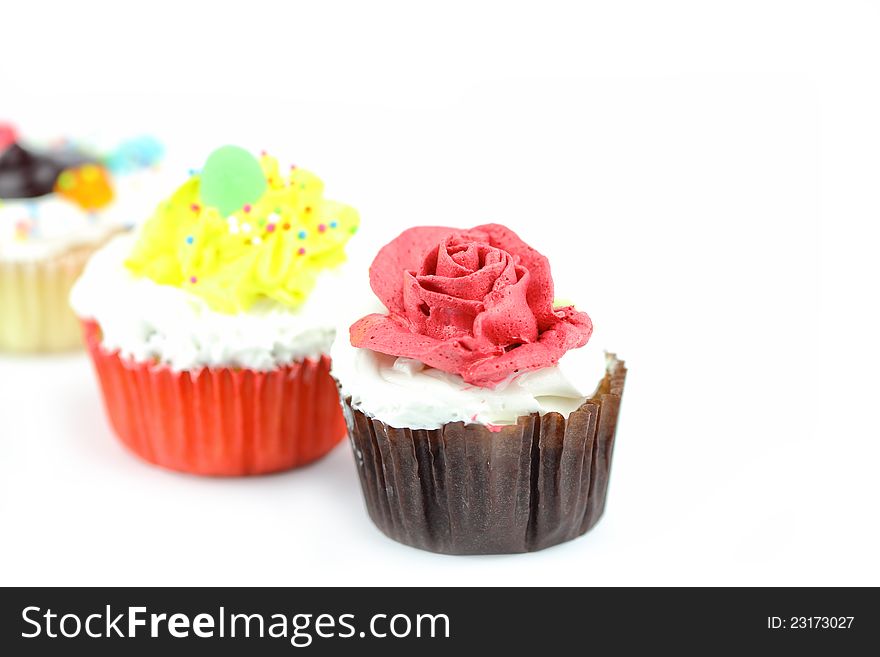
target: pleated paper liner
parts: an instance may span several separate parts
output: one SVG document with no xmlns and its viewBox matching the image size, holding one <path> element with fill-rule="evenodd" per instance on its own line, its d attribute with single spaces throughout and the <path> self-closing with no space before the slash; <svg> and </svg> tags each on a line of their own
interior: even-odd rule
<svg viewBox="0 0 880 657">
<path fill-rule="evenodd" d="M 411 430 L 391 427 L 351 407 L 350 398 L 342 401 L 368 512 L 377 526 L 392 539 L 417 548 L 448 554 L 493 554 L 531 552 L 573 539 L 592 529 L 604 511 L 617 420 L 626 374 L 625 362 L 613 358 L 595 396 L 566 418 L 557 413 L 519 417 L 517 425 L 503 426 L 497 432 L 479 424 L 450 423 L 437 430 Z"/>
<path fill-rule="evenodd" d="M 229 368 L 203 369 L 196 372 L 175 372 L 164 366 L 126 360 L 102 347 L 100 328 L 95 322 L 83 322 L 85 340 L 96 369 L 108 416 L 115 433 L 128 448 L 147 461 L 174 470 L 201 475 L 230 476 L 263 474 L 285 470 L 309 463 L 327 454 L 346 434 L 336 386 L 329 373 L 330 358 L 308 359 L 268 372 Z"/>
<path fill-rule="evenodd" d="M 35 261 L 0 261 L 0 349 L 19 352 L 44 352 L 68 350 L 81 347 L 82 342 L 79 322 L 69 305 L 70 290 L 81 273 L 88 259 L 99 244 L 74 248 L 58 255 Z"/>
</svg>

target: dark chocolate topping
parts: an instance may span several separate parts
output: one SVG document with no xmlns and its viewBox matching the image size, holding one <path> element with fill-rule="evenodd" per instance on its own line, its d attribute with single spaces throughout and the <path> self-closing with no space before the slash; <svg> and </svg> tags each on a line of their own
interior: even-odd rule
<svg viewBox="0 0 880 657">
<path fill-rule="evenodd" d="M 12 144 L 0 154 L 0 198 L 10 199 L 21 198 L 34 198 L 52 193 L 57 178 L 64 169 L 87 161 L 87 159 L 79 154 L 67 151 L 48 154 L 42 154 L 29 151 L 18 144 Z"/>
</svg>

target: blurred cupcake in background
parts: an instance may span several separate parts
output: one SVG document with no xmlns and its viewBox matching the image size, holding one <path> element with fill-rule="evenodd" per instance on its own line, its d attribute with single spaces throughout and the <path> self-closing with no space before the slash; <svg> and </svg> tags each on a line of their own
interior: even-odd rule
<svg viewBox="0 0 880 657">
<path fill-rule="evenodd" d="M 88 257 L 112 236 L 134 222 L 136 215 L 145 213 L 143 199 L 129 183 L 151 173 L 161 155 L 161 147 L 152 139 L 147 153 L 140 142 L 138 164 L 131 163 L 124 175 L 117 176 L 109 166 L 110 158 L 76 146 L 67 141 L 37 146 L 21 143 L 15 129 L 9 124 L 0 124 L 0 350 L 24 352 L 56 351 L 74 348 L 81 344 L 81 331 L 68 299 L 72 284 L 80 274 Z"/>
<path fill-rule="evenodd" d="M 335 384 L 329 373 L 329 352 L 345 290 L 343 268 L 346 244 L 358 228 L 359 218 L 354 208 L 323 198 L 323 182 L 309 171 L 294 167 L 282 174 L 276 159 L 264 154 L 259 159 L 235 145 L 214 150 L 203 167 L 163 202 L 137 234 L 117 237 L 93 257 L 73 291 L 71 301 L 85 328 L 86 341 L 98 375 L 110 423 L 121 441 L 145 460 L 175 470 L 204 475 L 252 475 L 294 468 L 323 456 L 344 437 L 345 429 Z"/>
<path fill-rule="evenodd" d="M 114 144 L 92 146 L 93 150 L 101 154 L 102 163 L 112 174 L 116 191 L 114 212 L 129 217 L 128 222 L 132 224 L 139 223 L 149 216 L 169 183 L 170 171 L 162 165 L 165 149 L 160 141 L 149 135 L 139 135 Z"/>
<path fill-rule="evenodd" d="M 490 224 L 466 230 L 440 227 L 418 227 L 407 230 L 380 250 L 369 270 L 374 309 L 351 326 L 349 340 L 341 335 L 333 347 L 333 375 L 338 379 L 355 460 L 369 514 L 378 527 L 391 538 L 414 547 L 450 554 L 516 553 L 537 550 L 578 537 L 596 524 L 604 509 L 614 439 L 626 372 L 624 363 L 597 341 L 590 316 L 555 298 L 549 261 L 505 226 Z"/>
</svg>

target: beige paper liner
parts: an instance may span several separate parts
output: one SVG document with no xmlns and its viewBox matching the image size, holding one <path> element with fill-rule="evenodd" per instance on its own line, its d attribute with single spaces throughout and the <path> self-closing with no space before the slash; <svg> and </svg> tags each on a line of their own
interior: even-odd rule
<svg viewBox="0 0 880 657">
<path fill-rule="evenodd" d="M 80 325 L 69 304 L 69 297 L 72 286 L 82 272 L 88 259 L 101 244 L 75 247 L 60 254 L 36 261 L 0 261 L 0 350 L 20 352 L 45 352 L 67 350 L 81 347 L 82 342 Z"/>
<path fill-rule="evenodd" d="M 390 538 L 417 548 L 448 554 L 486 554 L 517 553 L 539 550 L 580 536 L 596 524 L 604 510 L 619 409 L 626 375 L 625 364 L 614 356 L 596 394 L 566 418 L 557 413 L 519 417 L 517 424 L 503 427 L 497 432 L 479 424 L 450 423 L 437 430 L 417 430 L 392 427 L 351 407 L 350 398 L 342 401 L 367 509 L 375 524 Z"/>
</svg>

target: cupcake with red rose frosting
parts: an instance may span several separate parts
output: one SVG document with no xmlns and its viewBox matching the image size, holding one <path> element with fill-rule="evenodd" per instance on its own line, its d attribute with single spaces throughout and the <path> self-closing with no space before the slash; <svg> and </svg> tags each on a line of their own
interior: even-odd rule
<svg viewBox="0 0 880 657">
<path fill-rule="evenodd" d="M 351 324 L 349 340 L 337 339 L 333 351 L 333 376 L 337 379 L 368 512 L 379 528 L 391 538 L 419 548 L 453 554 L 532 552 L 583 535 L 603 513 L 619 407 L 626 373 L 624 363 L 598 346 L 589 315 L 554 301 L 554 285 L 548 260 L 504 225 L 489 224 L 466 230 L 441 227 L 418 227 L 407 230 L 381 250 L 371 265 L 369 281 L 376 298 L 376 311 Z"/>
<path fill-rule="evenodd" d="M 239 147 L 225 146 L 211 153 L 204 166 L 160 205 L 138 234 L 115 239 L 93 257 L 72 292 L 71 303 L 84 325 L 87 346 L 94 362 L 111 425 L 122 442 L 145 460 L 175 470 L 204 475 L 251 475 L 289 469 L 319 459 L 344 438 L 345 429 L 336 386 L 329 373 L 329 353 L 337 322 L 333 317 L 345 288 L 345 246 L 360 224 L 355 209 L 324 198 L 322 180 L 297 166 L 281 173 L 276 159 L 264 154 L 259 159 Z"/>
</svg>

